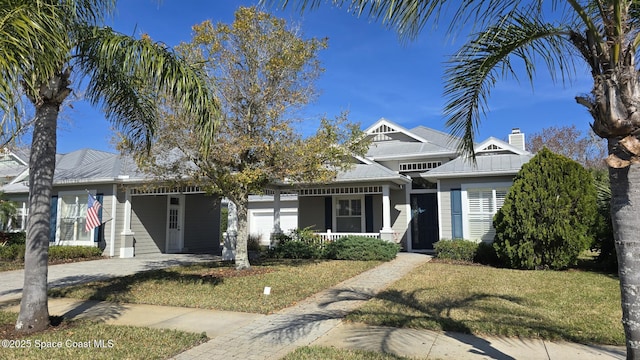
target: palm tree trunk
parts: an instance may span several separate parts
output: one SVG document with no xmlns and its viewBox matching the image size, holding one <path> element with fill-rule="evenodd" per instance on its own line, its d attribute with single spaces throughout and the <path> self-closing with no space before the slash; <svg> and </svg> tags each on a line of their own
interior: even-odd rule
<svg viewBox="0 0 640 360">
<path fill-rule="evenodd" d="M 611 212 L 615 243 L 617 252 L 622 308 L 622 320 L 625 332 L 627 351 L 627 359 L 640 359 L 640 234 L 640 164 L 632 164 L 628 167 L 617 169 L 609 168 L 611 185 Z"/>
<path fill-rule="evenodd" d="M 34 332 L 46 329 L 49 324 L 48 301 L 47 297 L 48 255 L 50 228 L 50 213 L 53 177 L 55 166 L 56 142 L 56 126 L 59 109 L 57 104 L 46 103 L 36 107 L 36 116 L 30 157 L 29 188 L 29 212 L 26 236 L 26 244 L 24 268 L 24 283 L 19 316 L 16 325 L 17 330 L 25 332 Z"/>
<path fill-rule="evenodd" d="M 41 84 L 38 94 L 26 94 L 35 106 L 35 119 L 29 164 L 29 210 L 27 223 L 24 271 L 24 283 L 20 311 L 15 328 L 19 331 L 27 333 L 41 331 L 47 328 L 49 324 L 47 289 L 48 275 L 48 255 L 50 230 L 51 200 L 56 157 L 57 121 L 61 105 L 71 91 L 69 87 L 70 68 L 67 68 Z"/>
</svg>

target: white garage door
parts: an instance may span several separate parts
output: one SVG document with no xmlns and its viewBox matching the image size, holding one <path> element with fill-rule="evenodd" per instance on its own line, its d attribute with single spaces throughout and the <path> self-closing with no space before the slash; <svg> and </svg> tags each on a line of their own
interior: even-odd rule
<svg viewBox="0 0 640 360">
<path fill-rule="evenodd" d="M 269 245 L 270 241 L 270 234 L 273 228 L 273 210 L 250 210 L 249 215 L 249 228 L 251 236 L 259 236 L 262 245 Z M 293 229 L 297 228 L 297 211 L 293 210 L 281 210 L 280 218 L 281 216 L 280 227 L 285 233 Z"/>
</svg>

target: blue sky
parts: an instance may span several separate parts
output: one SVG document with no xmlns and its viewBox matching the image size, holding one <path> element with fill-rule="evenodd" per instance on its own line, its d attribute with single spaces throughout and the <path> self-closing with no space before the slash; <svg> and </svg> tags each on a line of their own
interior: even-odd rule
<svg viewBox="0 0 640 360">
<path fill-rule="evenodd" d="M 444 31 L 425 29 L 417 40 L 402 44 L 394 32 L 386 29 L 379 23 L 356 17 L 343 10 L 326 5 L 317 10 L 309 11 L 302 15 L 293 8 L 282 11 L 272 8 L 266 8 L 274 14 L 300 26 L 304 37 L 328 37 L 329 47 L 319 54 L 325 72 L 316 84 L 321 96 L 305 110 L 304 130 L 313 131 L 321 115 L 332 117 L 347 109 L 351 121 L 359 122 L 364 129 L 382 117 L 408 128 L 422 125 L 447 132 L 442 114 L 444 62 L 461 45 L 462 35 L 457 43 L 447 40 Z M 489 111 L 482 122 L 477 139 L 481 141 L 491 135 L 504 140 L 513 127 L 518 127 L 528 135 L 552 125 L 576 125 L 581 129 L 587 129 L 591 118 L 584 108 L 574 102 L 575 95 L 589 91 L 591 81 L 587 74 L 579 74 L 571 85 L 552 84 L 542 67 L 532 89 L 523 72 L 520 83 L 513 79 L 501 80 L 492 91 L 489 100 Z M 217 22 L 232 23 L 234 11 L 241 5 L 252 5 L 258 1 L 204 0 L 131 0 L 119 2 L 117 14 L 109 23 L 116 31 L 136 36 L 147 33 L 155 40 L 173 46 L 191 38 L 191 26 L 208 19 Z M 58 135 L 58 153 L 64 153 L 87 147 L 113 151 L 111 126 L 100 111 L 81 101 L 75 101 L 72 108 L 64 108 Z"/>
</svg>

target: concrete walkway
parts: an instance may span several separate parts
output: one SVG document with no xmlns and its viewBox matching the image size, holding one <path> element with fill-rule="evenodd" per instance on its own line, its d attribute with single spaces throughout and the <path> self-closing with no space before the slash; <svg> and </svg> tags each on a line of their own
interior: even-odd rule
<svg viewBox="0 0 640 360">
<path fill-rule="evenodd" d="M 113 324 L 175 329 L 199 333 L 204 331 L 212 340 L 176 356 L 175 360 L 218 359 L 278 359 L 300 346 L 311 345 L 333 346 L 392 353 L 397 355 L 425 359 L 624 359 L 626 349 L 619 347 L 591 346 L 570 343 L 514 338 L 480 337 L 455 333 L 367 326 L 342 322 L 342 318 L 396 280 L 431 258 L 425 255 L 400 253 L 397 259 L 379 266 L 311 297 L 291 307 L 267 316 L 263 315 L 184 308 L 59 299 L 50 299 L 49 307 L 51 315 L 64 315 L 70 318 L 87 317 Z M 186 255 L 163 255 L 153 258 L 114 259 L 50 266 L 49 280 L 54 287 L 116 276 L 122 276 L 145 270 L 214 259 L 215 257 L 197 257 Z M 0 273 L 0 301 L 16 304 L 20 296 L 22 271 Z M 14 305 L 10 310 L 18 311 L 18 306 Z"/>
</svg>

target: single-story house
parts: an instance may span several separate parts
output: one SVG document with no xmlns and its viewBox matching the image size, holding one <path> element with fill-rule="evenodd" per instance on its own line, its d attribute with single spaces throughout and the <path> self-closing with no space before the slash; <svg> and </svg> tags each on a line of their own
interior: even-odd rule
<svg viewBox="0 0 640 360">
<path fill-rule="evenodd" d="M 91 149 L 83 149 L 66 154 L 57 155 L 53 187 L 50 241 L 50 245 L 73 245 L 100 246 L 108 257 L 131 257 L 136 255 L 185 252 L 214 253 L 219 252 L 220 236 L 220 198 L 208 196 L 196 187 L 176 187 L 156 186 L 150 177 L 140 172 L 130 157 Z M 25 163 L 21 172 L 1 188 L 5 198 L 16 202 L 19 208 L 13 230 L 24 230 L 28 213 L 28 167 Z M 102 204 L 99 213 L 102 225 L 89 231 L 85 229 L 86 215 L 89 193 Z"/>
<path fill-rule="evenodd" d="M 493 240 L 492 217 L 502 204 L 515 175 L 532 156 L 525 148 L 525 135 L 515 128 L 505 141 L 492 137 L 475 146 L 477 157 L 475 163 L 459 153 L 457 140 L 442 132 L 422 126 L 410 130 L 383 118 L 364 130 L 372 142 L 365 156 L 354 156 L 352 169 L 338 174 L 333 182 L 326 184 L 274 184 L 265 196 L 251 196 L 249 210 L 250 235 L 259 238 L 261 243 L 267 245 L 273 232 L 312 228 L 327 240 L 348 234 L 370 236 L 400 243 L 406 251 L 430 251 L 437 240 L 459 238 L 481 241 Z M 190 252 L 219 252 L 221 199 L 207 195 L 197 187 L 175 187 L 158 186 L 149 175 L 142 174 L 130 157 L 89 149 L 58 155 L 54 180 L 54 195 L 52 199 L 51 244 L 101 246 L 105 255 L 120 257 L 157 253 Z M 0 179 L 6 179 L 1 189 L 9 199 L 18 202 L 19 212 L 14 229 L 23 229 L 27 215 L 28 175 L 27 156 L 5 152 L 5 163 L 0 162 Z M 100 215 L 103 223 L 100 227 L 87 232 L 84 226 L 89 193 L 102 204 Z"/>
</svg>

